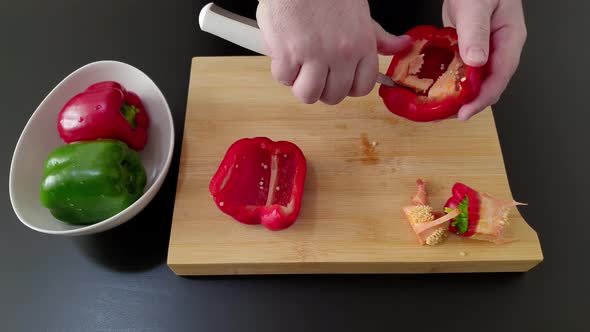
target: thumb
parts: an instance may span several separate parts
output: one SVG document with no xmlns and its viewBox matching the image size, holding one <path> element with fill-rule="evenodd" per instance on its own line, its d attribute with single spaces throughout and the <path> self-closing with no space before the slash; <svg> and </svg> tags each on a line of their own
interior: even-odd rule
<svg viewBox="0 0 590 332">
<path fill-rule="evenodd" d="M 401 51 L 410 45 L 412 39 L 408 36 L 396 36 L 389 33 L 382 28 L 380 24 L 374 21 L 376 31 L 377 49 L 379 54 L 386 55 L 391 55 Z"/>
<path fill-rule="evenodd" d="M 467 65 L 474 66 L 483 66 L 488 60 L 489 55 L 490 25 L 491 17 L 493 10 L 492 6 L 479 1 L 464 1 L 456 5 L 454 15 L 458 37 L 459 47 L 461 58 Z"/>
</svg>

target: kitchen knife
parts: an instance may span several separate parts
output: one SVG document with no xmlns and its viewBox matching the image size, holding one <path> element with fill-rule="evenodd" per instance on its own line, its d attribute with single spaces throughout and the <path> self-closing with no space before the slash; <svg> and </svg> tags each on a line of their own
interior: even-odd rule
<svg viewBox="0 0 590 332">
<path fill-rule="evenodd" d="M 262 33 L 259 29 L 256 21 L 236 14 L 224 9 L 213 3 L 209 3 L 202 8 L 199 15 L 199 25 L 201 30 L 212 34 L 257 53 L 265 55 Z M 384 74 L 378 72 L 377 82 L 390 87 L 396 86 L 391 78 Z"/>
</svg>

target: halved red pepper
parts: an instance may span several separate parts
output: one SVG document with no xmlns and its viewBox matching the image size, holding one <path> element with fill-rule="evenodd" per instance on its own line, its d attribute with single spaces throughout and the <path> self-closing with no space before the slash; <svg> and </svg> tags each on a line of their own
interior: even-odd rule
<svg viewBox="0 0 590 332">
<path fill-rule="evenodd" d="M 147 131 L 149 124 L 149 118 L 138 95 L 125 89 L 121 84 L 113 81 L 103 81 L 90 86 L 84 91 L 71 98 L 59 113 L 57 125 L 60 136 L 66 143 L 103 139 L 115 139 L 125 142 L 130 148 L 141 151 L 147 142 Z"/>
<path fill-rule="evenodd" d="M 307 167 L 305 156 L 299 147 L 293 143 L 286 141 L 273 141 L 267 137 L 242 138 L 232 144 L 227 151 L 218 169 L 210 182 L 209 189 L 218 208 L 223 212 L 239 222 L 250 225 L 261 224 L 273 231 L 283 230 L 291 226 L 296 220 L 299 214 L 301 206 Z"/>
<path fill-rule="evenodd" d="M 460 57 L 457 34 L 455 29 L 451 27 L 439 28 L 427 25 L 414 27 L 405 34 L 412 38 L 412 44 L 402 51 L 394 56 L 387 72 L 396 84 L 395 88 L 381 85 L 379 89 L 379 94 L 387 108 L 393 113 L 413 121 L 422 122 L 432 121 L 445 119 L 457 114 L 461 106 L 473 100 L 479 92 L 484 76 L 485 67 L 472 67 L 465 64 Z"/>
<path fill-rule="evenodd" d="M 455 216 L 450 222 L 448 227 L 450 232 L 460 236 L 489 241 L 497 243 L 505 243 L 514 240 L 504 238 L 505 229 L 508 224 L 508 208 L 519 205 L 525 205 L 527 204 L 513 201 L 498 199 L 486 193 L 481 193 L 461 183 L 455 183 L 452 189 L 452 195 L 443 206 L 446 213 L 459 211 L 459 215 Z"/>
</svg>

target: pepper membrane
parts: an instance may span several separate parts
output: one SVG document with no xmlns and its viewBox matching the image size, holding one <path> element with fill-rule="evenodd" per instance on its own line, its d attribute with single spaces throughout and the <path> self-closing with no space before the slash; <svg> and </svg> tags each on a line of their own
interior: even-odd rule
<svg viewBox="0 0 590 332">
<path fill-rule="evenodd" d="M 387 108 L 393 113 L 413 121 L 424 122 L 446 119 L 458 113 L 461 106 L 473 100 L 479 92 L 484 76 L 484 67 L 474 67 L 466 65 L 461 59 L 458 46 L 458 37 L 455 29 L 451 27 L 439 28 L 433 26 L 423 25 L 409 30 L 406 35 L 411 36 L 412 44 L 394 56 L 386 74 L 396 83 L 395 87 L 380 85 L 379 94 Z"/>
</svg>

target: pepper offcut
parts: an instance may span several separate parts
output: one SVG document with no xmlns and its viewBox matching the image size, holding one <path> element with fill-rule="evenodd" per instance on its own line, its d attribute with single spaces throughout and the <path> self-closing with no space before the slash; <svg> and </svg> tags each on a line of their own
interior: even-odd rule
<svg viewBox="0 0 590 332">
<path fill-rule="evenodd" d="M 516 240 L 513 238 L 506 238 L 505 233 L 506 229 L 509 224 L 508 215 L 508 209 L 515 206 L 527 204 L 509 200 L 505 200 L 496 198 L 484 192 L 479 192 L 468 186 L 462 183 L 455 183 L 452 188 L 452 196 L 450 196 L 444 206 L 445 213 L 450 213 L 455 212 L 453 218 L 449 224 L 448 228 L 451 233 L 468 238 L 493 242 L 499 244 Z"/>
</svg>

